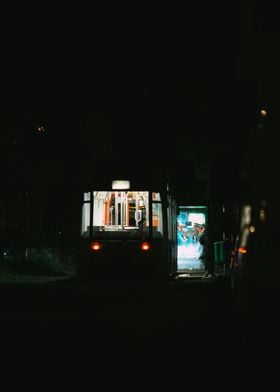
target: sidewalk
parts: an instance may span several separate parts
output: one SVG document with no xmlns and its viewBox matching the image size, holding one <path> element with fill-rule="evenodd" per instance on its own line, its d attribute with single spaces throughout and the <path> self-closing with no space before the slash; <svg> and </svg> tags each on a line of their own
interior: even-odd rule
<svg viewBox="0 0 280 392">
<path fill-rule="evenodd" d="M 41 274 L 31 271 L 26 272 L 22 271 L 17 271 L 9 265 L 1 263 L 0 266 L 0 284 L 29 284 L 40 283 L 38 284 L 50 283 L 60 281 L 68 280 L 72 276 L 64 275 L 59 275 L 43 273 Z"/>
</svg>

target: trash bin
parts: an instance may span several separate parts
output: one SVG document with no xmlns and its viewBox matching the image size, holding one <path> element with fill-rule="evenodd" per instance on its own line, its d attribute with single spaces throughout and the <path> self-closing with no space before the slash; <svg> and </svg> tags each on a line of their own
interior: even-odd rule
<svg viewBox="0 0 280 392">
<path fill-rule="evenodd" d="M 226 262 L 226 246 L 224 241 L 214 242 L 214 257 L 215 263 L 219 265 L 227 263 Z"/>
</svg>

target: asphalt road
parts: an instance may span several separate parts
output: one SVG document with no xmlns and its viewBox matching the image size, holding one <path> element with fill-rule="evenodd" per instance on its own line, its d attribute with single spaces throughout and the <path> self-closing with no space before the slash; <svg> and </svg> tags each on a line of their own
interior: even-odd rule
<svg viewBox="0 0 280 392">
<path fill-rule="evenodd" d="M 121 369 L 130 367 L 135 368 L 134 363 L 149 365 L 152 370 L 159 363 L 177 373 L 183 366 L 185 372 L 191 368 L 201 374 L 205 366 L 212 367 L 218 375 L 225 371 L 230 372 L 243 361 L 243 365 L 262 349 L 272 349 L 278 341 L 278 328 L 269 314 L 241 314 L 232 295 L 228 281 L 222 278 L 206 281 L 196 279 L 175 280 L 162 284 L 123 285 L 117 284 L 94 286 L 85 285 L 72 279 L 42 284 L 0 284 L 0 319 L 2 338 L 12 353 L 20 347 L 22 352 L 28 354 L 32 353 L 34 363 L 36 357 L 43 358 L 47 352 L 54 362 L 69 361 L 74 368 L 81 363 L 92 371 L 97 369 L 96 360 L 102 369 Z"/>
<path fill-rule="evenodd" d="M 16 327 L 31 330 L 46 330 L 50 333 L 56 331 L 72 332 L 82 337 L 89 336 L 100 336 L 101 341 L 114 342 L 120 338 L 134 341 L 136 336 L 140 339 L 151 339 L 155 341 L 164 337 L 168 340 L 183 341 L 189 344 L 204 342 L 205 340 L 214 341 L 219 341 L 223 336 L 231 333 L 233 325 L 239 321 L 239 316 L 231 292 L 228 281 L 224 279 L 208 280 L 186 279 L 184 280 L 173 280 L 167 283 L 153 284 L 124 285 L 117 282 L 109 285 L 86 285 L 74 280 L 32 284 L 4 284 L 0 286 L 1 297 L 0 301 L 1 307 L 0 320 L 2 326 Z"/>
</svg>

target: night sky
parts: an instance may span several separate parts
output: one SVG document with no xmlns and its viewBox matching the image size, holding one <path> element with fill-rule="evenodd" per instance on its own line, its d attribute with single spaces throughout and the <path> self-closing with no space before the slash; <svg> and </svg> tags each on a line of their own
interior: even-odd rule
<svg viewBox="0 0 280 392">
<path fill-rule="evenodd" d="M 35 184 L 52 185 L 79 181 L 84 167 L 92 166 L 102 170 L 102 166 L 96 165 L 96 158 L 121 162 L 124 155 L 130 158 L 142 156 L 147 167 L 154 162 L 154 153 L 159 155 L 158 165 L 172 172 L 179 186 L 182 176 L 188 175 L 196 182 L 196 166 L 202 175 L 216 177 L 213 181 L 217 185 L 223 179 L 239 181 L 240 174 L 248 164 L 244 147 L 253 137 L 258 125 L 260 109 L 266 107 L 270 116 L 267 127 L 273 133 L 279 121 L 277 114 L 279 77 L 277 73 L 279 38 L 273 10 L 253 1 L 242 2 L 231 2 L 224 6 L 209 4 L 202 9 L 197 5 L 169 16 L 149 13 L 146 19 L 132 11 L 131 18 L 122 19 L 96 24 L 96 14 L 90 30 L 89 24 L 80 31 L 82 37 L 93 38 L 89 41 L 74 35 L 50 38 L 46 31 L 38 45 L 25 45 L 17 55 L 17 61 L 6 79 L 2 73 L 4 89 L 0 123 L 2 152 L 1 157 L 1 174 L 8 188 L 18 186 L 27 189 Z"/>
</svg>

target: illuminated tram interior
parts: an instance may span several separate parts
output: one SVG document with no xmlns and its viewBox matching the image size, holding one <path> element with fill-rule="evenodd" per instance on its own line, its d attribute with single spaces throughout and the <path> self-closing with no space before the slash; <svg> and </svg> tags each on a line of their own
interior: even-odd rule
<svg viewBox="0 0 280 392">
<path fill-rule="evenodd" d="M 94 237 L 103 238 L 107 238 L 111 236 L 115 238 L 131 237 L 140 238 L 147 236 L 149 233 L 150 220 L 149 215 L 149 192 L 145 191 L 93 191 L 93 233 Z M 152 228 L 153 236 L 158 237 L 163 235 L 162 205 L 159 193 L 152 192 Z M 88 237 L 91 224 L 90 215 L 90 199 L 91 195 L 88 191 L 84 196 L 82 220 L 82 228 L 81 233 L 83 237 Z"/>
</svg>

